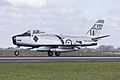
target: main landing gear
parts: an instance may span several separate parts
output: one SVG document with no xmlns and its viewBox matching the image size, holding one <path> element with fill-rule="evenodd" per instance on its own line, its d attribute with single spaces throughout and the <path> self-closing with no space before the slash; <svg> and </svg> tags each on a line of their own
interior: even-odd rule
<svg viewBox="0 0 120 80">
<path fill-rule="evenodd" d="M 55 53 L 55 56 L 60 56 L 60 52 L 53 52 L 49 51 L 48 54 L 48 56 L 53 56 L 53 53 Z"/>
<path fill-rule="evenodd" d="M 57 56 L 60 56 L 61 53 L 59 52 L 55 52 L 56 57 Z"/>
</svg>

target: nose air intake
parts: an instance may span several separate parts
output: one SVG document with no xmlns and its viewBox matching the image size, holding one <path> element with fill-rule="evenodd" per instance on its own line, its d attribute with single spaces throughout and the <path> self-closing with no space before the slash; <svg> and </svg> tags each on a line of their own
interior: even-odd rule
<svg viewBox="0 0 120 80">
<path fill-rule="evenodd" d="M 12 39 L 14 45 L 16 45 L 16 36 L 13 36 Z"/>
</svg>

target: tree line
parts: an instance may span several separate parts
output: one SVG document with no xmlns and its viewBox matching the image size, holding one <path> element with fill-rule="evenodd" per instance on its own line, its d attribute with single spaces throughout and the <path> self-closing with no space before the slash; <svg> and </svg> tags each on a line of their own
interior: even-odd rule
<svg viewBox="0 0 120 80">
<path fill-rule="evenodd" d="M 118 48 L 114 48 L 114 46 L 106 45 L 102 45 L 96 48 L 90 48 L 84 47 L 86 48 L 81 48 L 82 51 L 93 51 L 91 52 L 98 51 L 102 51 L 106 52 L 104 51 L 115 52 L 120 52 L 120 47 Z M 17 49 L 13 47 L 10 47 L 6 48 L 0 48 L 0 50 L 13 50 Z"/>
</svg>

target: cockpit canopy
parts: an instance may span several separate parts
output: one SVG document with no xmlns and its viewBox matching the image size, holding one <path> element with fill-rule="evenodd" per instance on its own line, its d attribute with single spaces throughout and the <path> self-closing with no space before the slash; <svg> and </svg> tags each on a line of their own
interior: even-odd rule
<svg viewBox="0 0 120 80">
<path fill-rule="evenodd" d="M 46 32 L 42 32 L 39 30 L 30 30 L 28 31 L 24 33 L 23 32 L 23 36 L 30 36 L 32 34 L 42 34 Z"/>
<path fill-rule="evenodd" d="M 28 31 L 24 33 L 23 32 L 23 36 L 30 36 L 31 34 L 31 30 Z"/>
</svg>

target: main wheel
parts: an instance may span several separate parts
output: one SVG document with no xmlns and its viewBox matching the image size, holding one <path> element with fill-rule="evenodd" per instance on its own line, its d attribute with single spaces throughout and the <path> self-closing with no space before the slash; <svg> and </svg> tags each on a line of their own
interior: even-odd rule
<svg viewBox="0 0 120 80">
<path fill-rule="evenodd" d="M 48 52 L 48 56 L 53 56 L 53 52 Z"/>
<path fill-rule="evenodd" d="M 60 52 L 55 52 L 56 57 L 57 56 L 60 56 Z"/>
<path fill-rule="evenodd" d="M 15 51 L 14 54 L 15 56 L 19 56 L 20 52 L 19 54 L 19 51 Z"/>
</svg>

